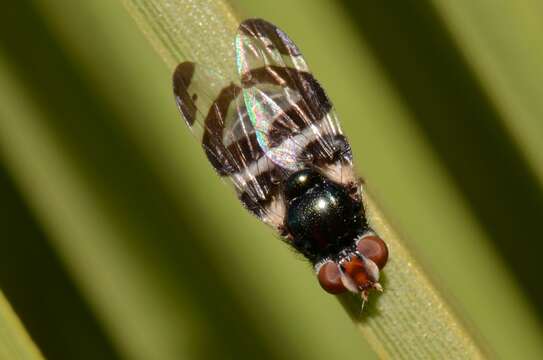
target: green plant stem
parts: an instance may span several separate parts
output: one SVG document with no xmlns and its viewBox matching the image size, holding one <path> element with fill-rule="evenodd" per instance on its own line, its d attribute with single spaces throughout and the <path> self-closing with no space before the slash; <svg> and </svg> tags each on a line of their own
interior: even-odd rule
<svg viewBox="0 0 543 360">
<path fill-rule="evenodd" d="M 377 208 L 374 202 L 370 201 L 367 205 L 372 223 L 389 244 L 391 252 L 391 260 L 385 271 L 385 292 L 377 298 L 372 298 L 369 313 L 360 321 L 356 306 L 352 307 L 349 300 L 342 301 L 378 354 L 382 356 L 394 356 L 418 359 L 435 357 L 441 355 L 448 358 L 482 358 L 480 349 L 476 344 L 472 336 L 452 312 L 449 306 L 437 292 L 414 259 Z M 238 21 L 224 1 L 201 1 L 197 2 L 156 0 L 124 0 L 128 9 L 170 69 L 180 61 L 189 59 L 212 67 L 227 74 L 233 68 L 232 41 Z"/>
</svg>

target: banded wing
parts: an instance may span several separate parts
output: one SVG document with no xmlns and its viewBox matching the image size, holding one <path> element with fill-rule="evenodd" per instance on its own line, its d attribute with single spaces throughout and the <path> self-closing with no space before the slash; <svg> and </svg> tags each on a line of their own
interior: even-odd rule
<svg viewBox="0 0 543 360">
<path fill-rule="evenodd" d="M 223 77 L 209 69 L 200 66 L 192 62 L 183 62 L 176 67 L 173 76 L 173 91 L 178 108 L 185 121 L 202 144 L 203 149 L 209 161 L 220 176 L 229 180 L 234 186 L 238 197 L 247 209 L 267 223 L 278 229 L 282 226 L 284 211 L 284 207 L 278 197 L 281 176 L 275 173 L 280 170 L 273 166 L 258 143 L 255 130 L 249 119 L 242 96 L 241 85 L 234 80 Z"/>
<path fill-rule="evenodd" d="M 238 73 L 240 77 L 243 97 L 249 117 L 256 131 L 258 142 L 274 165 L 291 172 L 306 167 L 316 168 L 336 182 L 357 187 L 358 181 L 353 171 L 351 147 L 343 135 L 331 102 L 318 82 L 311 73 L 301 53 L 297 47 L 284 32 L 272 24 L 260 19 L 248 19 L 240 25 L 236 39 L 236 50 Z"/>
<path fill-rule="evenodd" d="M 185 62 L 178 65 L 173 76 L 174 93 L 178 107 L 187 124 L 201 140 L 203 148 L 209 161 L 220 175 L 231 180 L 241 201 L 248 210 L 281 232 L 285 213 L 281 189 L 282 183 L 292 172 L 307 167 L 316 167 L 336 182 L 357 184 L 352 170 L 350 146 L 342 134 L 331 104 L 323 90 L 311 74 L 298 49 L 283 32 L 273 25 L 259 19 L 248 19 L 240 25 L 235 41 L 239 79 L 226 79 L 191 62 Z"/>
</svg>

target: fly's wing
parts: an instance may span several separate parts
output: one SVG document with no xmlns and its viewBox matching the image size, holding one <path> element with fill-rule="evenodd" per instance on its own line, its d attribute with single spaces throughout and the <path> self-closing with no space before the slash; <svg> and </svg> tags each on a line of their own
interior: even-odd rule
<svg viewBox="0 0 543 360">
<path fill-rule="evenodd" d="M 217 73 L 192 62 L 184 62 L 178 65 L 173 75 L 173 89 L 176 102 L 182 116 L 197 138 L 201 141 L 203 149 L 209 161 L 220 176 L 229 180 L 234 186 L 238 197 L 245 207 L 258 217 L 281 232 L 285 212 L 283 203 L 280 199 L 280 169 L 273 165 L 272 161 L 265 157 L 264 152 L 257 140 L 257 135 L 247 113 L 240 85 L 231 79 L 221 76 Z"/>
<path fill-rule="evenodd" d="M 358 179 L 353 172 L 351 148 L 347 140 L 343 135 L 331 103 L 326 94 L 310 71 L 301 53 L 297 47 L 284 32 L 272 24 L 260 19 L 248 19 L 240 24 L 236 38 L 236 53 L 238 73 L 241 81 L 242 95 L 250 121 L 256 132 L 256 140 L 268 159 L 286 175 L 301 168 L 312 167 L 317 169 L 334 181 L 358 189 Z"/>
<path fill-rule="evenodd" d="M 220 175 L 231 180 L 242 203 L 255 215 L 281 232 L 284 223 L 285 209 L 281 188 L 284 179 L 297 170 L 313 166 L 338 183 L 349 184 L 357 182 L 352 170 L 352 158 L 349 144 L 342 134 L 330 102 L 325 93 L 310 72 L 299 50 L 280 29 L 262 20 L 250 19 L 240 25 L 235 41 L 238 78 L 232 81 L 190 62 L 180 63 L 173 74 L 174 95 L 180 111 L 187 124 L 201 141 L 208 159 Z"/>
</svg>

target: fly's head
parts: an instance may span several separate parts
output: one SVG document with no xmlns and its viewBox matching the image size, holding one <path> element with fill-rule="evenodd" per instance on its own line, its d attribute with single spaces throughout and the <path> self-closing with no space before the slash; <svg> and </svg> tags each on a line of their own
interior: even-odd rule
<svg viewBox="0 0 543 360">
<path fill-rule="evenodd" d="M 286 181 L 283 188 L 286 202 L 285 228 L 288 232 L 293 246 L 315 264 L 320 284 L 327 291 L 335 294 L 347 291 L 359 293 L 364 297 L 370 289 L 380 289 L 379 280 L 379 270 L 385 265 L 388 258 L 388 250 L 383 240 L 374 234 L 368 226 L 361 201 L 352 197 L 348 188 L 330 180 L 315 170 L 305 169 L 292 174 Z"/>
<path fill-rule="evenodd" d="M 371 232 L 369 232 L 357 240 L 353 249 L 347 249 L 339 254 L 337 258 L 332 258 L 324 259 L 315 266 L 319 282 L 322 288 L 328 292 L 334 294 L 338 294 L 348 291 L 361 294 L 362 298 L 365 300 L 369 291 L 373 289 L 380 291 L 383 290 L 379 282 L 380 271 L 385 265 L 388 259 L 388 248 L 382 239 Z"/>
</svg>

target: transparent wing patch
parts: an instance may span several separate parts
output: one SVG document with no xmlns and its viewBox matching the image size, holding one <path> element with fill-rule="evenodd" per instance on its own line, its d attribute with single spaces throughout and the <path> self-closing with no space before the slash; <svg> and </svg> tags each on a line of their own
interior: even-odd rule
<svg viewBox="0 0 543 360">
<path fill-rule="evenodd" d="M 203 149 L 209 161 L 219 175 L 229 180 L 234 186 L 239 198 L 247 209 L 274 227 L 279 227 L 282 222 L 283 210 L 274 201 L 278 203 L 282 173 L 265 154 L 257 140 L 255 129 L 249 118 L 242 96 L 241 86 L 230 79 L 221 78 L 215 73 L 192 62 L 185 62 L 178 65 L 173 76 L 174 95 L 182 117 L 202 144 Z M 213 88 L 208 84 L 221 84 Z"/>
<path fill-rule="evenodd" d="M 299 49 L 281 29 L 261 19 L 248 19 L 240 25 L 235 41 L 237 70 L 241 80 L 243 98 L 251 121 L 257 132 L 257 140 L 268 158 L 280 167 L 292 171 L 309 166 L 313 166 L 325 171 L 340 182 L 355 181 L 349 144 L 343 135 L 330 101 L 324 91 L 311 73 Z"/>
<path fill-rule="evenodd" d="M 294 171 L 308 167 L 315 167 L 334 180 L 344 183 L 355 179 L 352 169 L 350 146 L 342 133 L 328 97 L 310 72 L 299 50 L 284 32 L 273 25 L 259 19 L 250 19 L 241 23 L 233 43 L 236 50 L 236 58 L 232 62 L 232 75 L 230 79 L 192 62 L 184 62 L 178 65 L 173 75 L 173 85 L 175 98 L 182 117 L 200 141 L 210 163 L 222 177 L 229 179 L 235 188 L 239 199 L 247 209 L 267 223 L 281 231 L 284 222 L 285 210 L 281 187 L 284 180 Z"/>
</svg>

